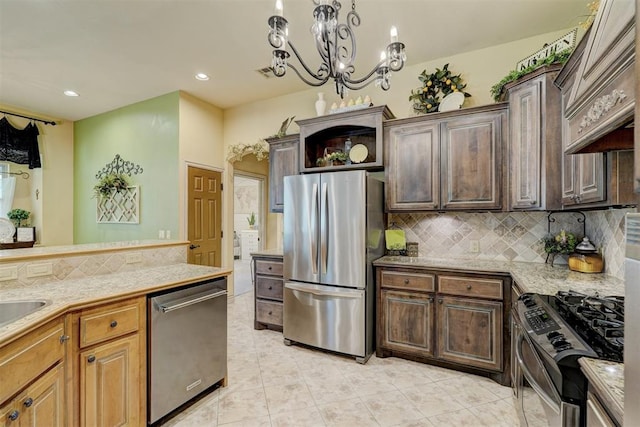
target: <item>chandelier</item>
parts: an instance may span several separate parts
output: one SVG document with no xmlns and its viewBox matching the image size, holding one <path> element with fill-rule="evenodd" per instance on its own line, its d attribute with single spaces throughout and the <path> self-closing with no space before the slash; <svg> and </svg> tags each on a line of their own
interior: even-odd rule
<svg viewBox="0 0 640 427">
<path fill-rule="evenodd" d="M 314 22 L 311 28 L 317 50 L 322 61 L 315 73 L 303 60 L 288 36 L 288 22 L 283 16 L 283 0 L 276 0 L 275 15 L 269 18 L 268 23 L 270 28 L 268 38 L 270 45 L 274 48 L 271 69 L 278 78 L 284 76 L 288 67 L 294 70 L 300 79 L 310 86 L 322 86 L 330 79 L 334 79 L 337 93 L 343 99 L 347 89 L 358 90 L 374 82 L 385 91 L 389 89 L 391 72 L 401 70 L 406 60 L 405 45 L 398 41 L 397 28 L 391 27 L 390 33 L 390 43 L 380 55 L 380 61 L 370 72 L 361 78 L 352 78 L 355 68 L 353 64 L 356 56 L 356 44 L 354 30 L 360 23 L 360 18 L 355 9 L 355 0 L 351 1 L 351 9 L 346 16 L 346 23 L 339 23 L 340 2 L 336 0 L 313 0 L 315 7 L 313 12 Z M 306 73 L 304 75 L 299 68 L 289 62 L 290 55 L 288 47 Z"/>
</svg>

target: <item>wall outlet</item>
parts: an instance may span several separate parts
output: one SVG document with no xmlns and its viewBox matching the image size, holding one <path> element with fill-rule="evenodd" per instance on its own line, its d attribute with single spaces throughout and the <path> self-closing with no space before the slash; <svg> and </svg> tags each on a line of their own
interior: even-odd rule
<svg viewBox="0 0 640 427">
<path fill-rule="evenodd" d="M 158 238 L 160 239 L 164 239 L 165 237 L 165 231 L 163 230 L 159 230 L 158 234 Z"/>
<path fill-rule="evenodd" d="M 479 253 L 479 241 L 477 240 L 471 240 L 470 243 L 469 247 L 469 251 L 472 253 Z"/>
<path fill-rule="evenodd" d="M 171 239 L 171 232 L 170 230 L 166 230 L 166 231 L 165 235 L 166 239 Z"/>
</svg>

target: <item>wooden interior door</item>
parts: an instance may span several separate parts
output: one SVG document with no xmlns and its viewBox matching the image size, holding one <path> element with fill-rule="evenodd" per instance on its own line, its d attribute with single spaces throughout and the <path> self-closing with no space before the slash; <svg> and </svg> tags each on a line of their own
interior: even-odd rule
<svg viewBox="0 0 640 427">
<path fill-rule="evenodd" d="M 222 173 L 220 172 L 188 166 L 188 227 L 187 238 L 191 243 L 187 263 L 221 267 L 222 229 Z"/>
</svg>

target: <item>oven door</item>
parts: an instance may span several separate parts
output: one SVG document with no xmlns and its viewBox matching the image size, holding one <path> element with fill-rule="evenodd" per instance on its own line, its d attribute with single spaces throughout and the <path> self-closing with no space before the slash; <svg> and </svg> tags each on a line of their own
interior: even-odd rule
<svg viewBox="0 0 640 427">
<path fill-rule="evenodd" d="M 513 363 L 517 365 L 512 372 L 515 376 L 513 385 L 516 389 L 517 408 L 522 426 L 578 426 L 580 421 L 580 410 L 578 406 L 563 402 L 542 361 L 524 329 L 516 311 L 512 311 L 513 320 L 512 325 L 514 357 Z"/>
</svg>

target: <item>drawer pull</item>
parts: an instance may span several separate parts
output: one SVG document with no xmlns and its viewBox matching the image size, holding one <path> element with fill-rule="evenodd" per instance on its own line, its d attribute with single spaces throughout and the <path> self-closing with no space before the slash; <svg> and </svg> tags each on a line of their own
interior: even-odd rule
<svg viewBox="0 0 640 427">
<path fill-rule="evenodd" d="M 24 401 L 23 405 L 28 408 L 32 406 L 33 402 L 33 399 L 29 397 Z"/>
<path fill-rule="evenodd" d="M 90 355 L 87 359 L 88 363 L 92 363 L 95 362 L 96 358 L 95 355 Z"/>
<path fill-rule="evenodd" d="M 470 285 L 467 285 L 467 290 L 471 290 L 472 289 L 472 285 L 468 284 Z"/>
<path fill-rule="evenodd" d="M 70 339 L 70 336 L 68 335 L 61 335 L 59 339 L 60 343 L 63 344 Z"/>
<path fill-rule="evenodd" d="M 268 315 L 272 315 L 272 311 L 270 311 L 269 310 Z"/>
<path fill-rule="evenodd" d="M 272 290 L 272 286 L 269 286 L 268 289 L 271 290 Z"/>
<path fill-rule="evenodd" d="M 15 410 L 14 410 L 9 413 L 8 418 L 10 421 L 14 421 L 18 419 L 19 417 L 19 411 Z"/>
<path fill-rule="evenodd" d="M 114 320 L 110 323 L 110 327 L 113 328 L 115 328 L 118 324 L 119 323 L 115 320 Z"/>
<path fill-rule="evenodd" d="M 405 285 L 408 285 L 410 281 L 408 280 L 410 279 L 405 279 L 404 282 Z"/>
<path fill-rule="evenodd" d="M 270 270 L 271 272 L 272 268 L 271 265 L 270 267 L 269 265 L 268 270 Z"/>
<path fill-rule="evenodd" d="M 443 299 L 439 299 L 438 302 L 439 304 L 443 304 Z"/>
</svg>

